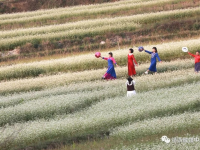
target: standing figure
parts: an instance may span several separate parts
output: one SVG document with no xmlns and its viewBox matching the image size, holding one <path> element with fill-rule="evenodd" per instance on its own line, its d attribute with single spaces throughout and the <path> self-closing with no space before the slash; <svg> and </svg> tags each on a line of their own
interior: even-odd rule
<svg viewBox="0 0 200 150">
<path fill-rule="evenodd" d="M 152 52 L 145 50 L 146 53 L 151 54 L 151 63 L 149 69 L 144 73 L 147 74 L 148 74 L 149 71 L 154 72 L 156 73 L 157 71 L 156 67 L 157 61 L 158 58 L 158 61 L 162 62 L 159 57 L 157 50 L 156 46 L 155 48 L 154 46 L 152 49 Z"/>
<path fill-rule="evenodd" d="M 128 74 L 129 76 L 133 76 L 136 75 L 135 64 L 137 66 L 138 65 L 133 54 L 133 49 L 129 49 L 128 60 Z"/>
<path fill-rule="evenodd" d="M 130 97 L 135 95 L 136 94 L 135 87 L 135 82 L 130 76 L 127 80 L 126 84 L 127 86 L 127 97 Z"/>
<path fill-rule="evenodd" d="M 195 58 L 195 71 L 197 74 L 200 70 L 200 52 L 198 51 L 197 50 L 196 55 L 192 54 L 193 53 L 188 52 L 188 54 Z"/>
<path fill-rule="evenodd" d="M 104 79 L 108 79 L 106 80 L 111 79 L 116 79 L 116 75 L 114 67 L 114 63 L 117 67 L 118 66 L 114 58 L 113 59 L 113 55 L 111 51 L 109 54 L 109 57 L 108 58 L 102 57 L 101 58 L 108 61 L 108 67 L 107 71 L 102 78 Z"/>
</svg>

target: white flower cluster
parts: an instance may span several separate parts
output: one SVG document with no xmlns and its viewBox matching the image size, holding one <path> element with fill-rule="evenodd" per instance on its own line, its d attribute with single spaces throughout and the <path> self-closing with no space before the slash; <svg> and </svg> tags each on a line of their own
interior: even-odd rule
<svg viewBox="0 0 200 150">
<path fill-rule="evenodd" d="M 41 77 L 24 79 L 14 80 L 3 82 L 1 84 L 0 89 L 0 93 L 4 94 L 7 93 L 20 92 L 34 90 L 39 90 L 47 88 L 58 87 L 56 86 L 64 85 L 77 82 L 88 82 L 97 80 L 101 79 L 102 75 L 106 72 L 106 69 L 101 69 L 97 70 L 93 70 L 80 72 L 70 73 L 65 73 L 58 75 L 54 75 Z M 195 76 L 193 72 L 193 64 L 191 60 L 185 60 L 181 61 L 177 60 L 179 61 L 175 61 L 163 63 L 158 66 L 159 72 L 160 72 L 174 71 L 174 73 L 169 72 L 159 76 L 158 79 L 169 74 L 169 76 L 174 76 L 179 81 L 182 79 L 186 80 L 186 81 L 190 79 L 195 81 L 198 76 L 198 75 Z M 116 68 L 116 70 L 118 78 L 123 78 L 124 80 L 127 75 L 127 67 L 124 67 L 120 68 Z M 141 65 L 137 72 L 139 73 L 137 74 L 142 74 L 146 69 L 150 65 L 146 64 L 145 65 Z M 153 78 L 150 75 L 146 77 L 150 80 Z M 141 82 L 141 86 L 143 84 L 142 80 Z M 175 71 L 173 70 L 181 70 L 179 71 Z M 163 83 L 164 85 L 166 81 L 167 83 L 167 80 Z M 136 78 L 140 78 L 142 77 L 138 77 Z M 151 85 L 147 86 L 148 87 Z"/>
<path fill-rule="evenodd" d="M 60 59 L 48 60 L 38 62 L 34 62 L 23 64 L 18 64 L 10 66 L 4 66 L 0 67 L 0 80 L 16 78 L 27 77 L 34 76 L 35 73 L 40 72 L 45 74 L 49 74 L 61 72 L 71 72 L 80 71 L 97 68 L 102 68 L 103 65 L 106 66 L 106 62 L 101 60 L 94 57 L 94 54 L 83 54 L 85 55 L 76 56 L 72 56 L 65 58 Z M 161 60 L 163 60 L 166 58 L 174 59 L 178 58 L 177 59 L 181 56 L 186 56 L 187 54 L 181 52 L 181 49 L 183 45 L 185 45 L 190 49 L 188 50 L 193 52 L 199 49 L 200 45 L 199 41 L 199 37 L 198 39 L 188 40 L 176 42 L 172 42 L 160 44 L 156 45 L 158 49 Z M 119 63 L 126 64 L 127 60 L 127 54 L 124 49 L 122 50 L 117 50 L 113 51 L 114 55 L 115 58 L 119 65 L 121 64 Z M 142 62 L 148 60 L 148 55 L 146 55 L 140 52 L 135 48 L 135 50 L 134 54 L 137 61 Z M 144 47 L 146 50 L 150 50 L 154 46 L 152 45 L 148 45 Z M 102 52 L 102 56 L 108 56 L 107 52 Z M 186 62 L 185 65 L 189 65 Z"/>
<path fill-rule="evenodd" d="M 126 91 L 124 84 L 125 79 L 121 80 L 116 80 L 111 83 L 99 82 L 99 81 L 94 84 L 94 82 L 75 84 L 69 85 L 71 86 L 52 89 L 36 92 L 32 92 L 15 94 L 10 96 L 1 96 L 0 105 L 1 109 L 0 110 L 0 125 L 3 125 L 7 123 L 11 123 L 26 120 L 33 120 L 36 118 L 47 118 L 51 117 L 55 115 L 62 114 L 63 112 L 68 113 L 75 111 L 88 106 L 96 102 L 107 98 L 121 96 L 125 95 Z M 177 71 L 168 73 L 162 74 L 152 79 L 152 76 L 137 77 L 137 92 L 141 93 L 145 91 L 153 90 L 170 86 L 176 86 L 188 83 L 189 82 L 198 81 L 199 76 L 191 74 L 186 75 L 182 75 L 183 71 Z M 171 78 L 168 80 L 164 79 L 171 74 Z M 112 92 L 117 91 L 119 92 Z"/>
<path fill-rule="evenodd" d="M 139 149 L 146 150 L 150 150 L 148 149 L 155 150 L 170 150 L 168 149 L 173 150 L 186 149 L 190 150 L 188 149 L 198 150 L 200 146 L 200 142 L 192 143 L 188 143 L 176 144 L 172 143 L 166 144 L 167 143 L 162 143 L 159 141 L 154 141 L 156 142 L 147 143 L 149 144 L 144 143 L 136 144 L 129 146 L 120 146 L 119 148 L 119 146 L 113 149 L 110 150 L 141 150 Z"/>
<path fill-rule="evenodd" d="M 47 143 L 56 140 L 73 140 L 77 138 L 87 138 L 91 136 L 96 136 L 109 132 L 111 138 L 115 139 L 132 140 L 152 135 L 169 134 L 173 132 L 186 131 L 199 128 L 200 120 L 200 112 L 194 112 L 198 110 L 200 85 L 199 79 L 200 74 L 194 74 L 194 58 L 182 60 L 177 59 L 188 55 L 180 50 L 183 46 L 187 46 L 191 52 L 199 50 L 200 44 L 200 38 L 166 43 L 156 45 L 163 64 L 157 64 L 158 74 L 152 75 L 143 75 L 144 71 L 149 67 L 149 63 L 139 65 L 136 69 L 138 76 L 134 77 L 136 84 L 137 95 L 131 98 L 126 98 L 126 86 L 127 66 L 115 68 L 118 80 L 109 81 L 101 80 L 102 75 L 106 72 L 106 61 L 95 58 L 93 54 L 87 54 L 76 56 L 70 56 L 66 58 L 5 66 L 0 66 L 0 148 L 5 142 L 6 149 L 16 149 L 20 146 L 25 147 L 42 143 L 49 144 Z M 64 38 L 104 33 L 108 31 L 125 30 L 139 28 L 144 24 L 172 18 L 183 18 L 197 16 L 200 12 L 199 7 L 193 8 L 144 14 L 87 20 L 80 21 L 62 24 L 7 31 L 0 31 L 0 47 L 7 46 L 17 43 L 30 41 L 34 39 L 45 39 Z M 101 14 L 136 8 L 171 3 L 175 0 L 125 0 L 116 2 L 83 6 L 78 6 L 22 13 L 0 15 L 0 25 L 9 24 L 46 20 L 54 18 L 66 18 L 72 16 Z M 150 145 L 144 144 L 135 145 L 128 147 L 115 148 L 117 149 L 181 149 L 183 145 L 187 149 L 199 149 L 200 143 L 185 143 L 174 145 L 161 142 L 154 142 Z M 127 49 L 112 51 L 119 65 L 124 66 L 127 62 Z M 134 55 L 139 64 L 147 61 L 150 56 L 140 52 L 134 47 Z M 149 51 L 154 45 L 147 45 L 143 47 Z M 107 52 L 102 52 L 102 56 L 107 56 Z M 177 3 L 183 0 L 176 0 Z M 171 62 L 163 62 L 166 60 Z M 175 59 L 179 60 L 171 61 Z"/>
<path fill-rule="evenodd" d="M 164 116 L 177 113 L 181 113 L 183 111 L 193 110 L 196 108 L 196 104 L 199 100 L 199 95 L 195 94 L 200 90 L 199 82 L 195 83 L 196 84 L 182 85 L 181 87 L 165 88 L 137 94 L 134 98 L 126 98 L 125 96 L 113 98 L 108 97 L 82 110 L 75 111 L 75 113 L 59 115 L 47 120 L 43 119 L 39 119 L 23 123 L 14 123 L 10 126 L 8 125 L 0 129 L 1 135 L 0 140 L 1 142 L 8 138 L 13 132 L 19 132 L 16 137 L 9 141 L 11 146 L 15 146 L 19 143 L 24 146 L 25 145 L 35 144 L 60 137 L 64 137 L 69 140 L 78 137 L 85 137 L 89 135 L 94 135 L 114 129 L 112 133 L 111 135 L 126 138 L 149 134 L 159 133 L 163 131 L 172 131 L 181 130 L 198 127 L 199 123 L 199 112 L 195 113 L 187 113 L 177 116 L 165 117 L 161 119 L 156 119 L 157 116 Z M 64 95 L 52 96 L 56 99 L 50 99 L 53 101 L 43 98 L 41 100 L 41 105 L 40 113 L 45 115 L 49 107 L 51 109 L 59 110 L 65 102 L 58 102 Z M 34 100 L 21 105 L 31 108 L 30 110 L 23 108 L 22 113 L 19 117 L 27 111 L 32 112 L 36 111 L 39 104 L 39 98 L 38 100 Z M 115 129 L 114 128 L 131 122 L 132 125 Z M 68 102 L 72 104 L 80 103 L 81 101 L 73 99 L 76 101 L 74 102 Z M 110 89 L 110 94 L 118 92 Z M 86 91 L 85 97 L 90 97 Z M 48 101 L 47 106 L 42 104 Z M 52 105 L 56 105 L 59 103 L 60 107 L 54 106 Z M 18 112 L 13 113 L 13 115 L 17 114 Z M 59 100 L 55 98 L 59 96 Z M 141 120 L 146 119 L 145 122 Z M 29 115 L 25 116 L 29 118 Z M 33 105 L 28 105 L 29 103 Z"/>
<path fill-rule="evenodd" d="M 112 136 L 117 137 L 119 137 L 125 139 L 134 139 L 142 137 L 149 135 L 153 135 L 165 133 L 163 134 L 172 134 L 174 130 L 175 131 L 182 131 L 187 130 L 188 132 L 191 131 L 199 126 L 200 122 L 200 118 L 198 117 L 200 114 L 199 112 L 194 112 L 196 113 L 185 113 L 177 115 L 167 116 L 169 117 L 156 118 L 148 120 L 141 121 L 131 124 L 127 126 L 119 127 L 112 132 Z M 193 99 L 195 96 L 192 97 L 192 98 Z M 197 101 L 197 96 L 196 99 Z M 187 103 L 183 104 L 184 105 Z"/>
<path fill-rule="evenodd" d="M 172 0 L 165 0 L 163 3 L 163 0 L 156 0 L 158 1 L 150 0 L 123 0 L 125 1 L 120 1 L 112 3 L 107 3 L 90 5 L 86 5 L 70 7 L 53 9 L 45 10 L 41 10 L 30 12 L 23 13 L 25 12 L 20 13 L 8 14 L 0 15 L 0 20 L 1 20 L 0 24 L 14 23 L 21 22 L 37 21 L 50 19 L 55 18 L 60 18 L 72 16 L 83 15 L 88 15 L 93 14 L 91 15 L 97 14 L 108 13 L 114 11 L 122 10 L 133 9 L 138 7 L 142 7 L 151 5 L 156 4 L 163 4 L 168 3 L 174 1 Z"/>
<path fill-rule="evenodd" d="M 194 14 L 199 14 L 200 12 L 199 6 L 198 8 L 194 8 L 179 10 L 167 11 L 152 13 L 135 15 L 131 16 L 116 17 L 112 18 L 96 19 L 92 20 L 80 21 L 73 23 L 68 23 L 64 25 L 57 25 L 40 27 L 36 28 L 22 29 L 10 31 L 4 31 L 0 32 L 0 46 L 7 46 L 14 43 L 26 42 L 30 41 L 34 39 L 50 39 L 72 37 L 88 35 L 88 34 L 92 35 L 101 33 L 105 33 L 108 31 L 121 30 L 130 29 L 134 29 L 140 27 L 140 23 L 145 23 L 159 21 L 164 19 L 175 18 L 182 18 L 186 17 L 191 16 Z"/>
</svg>

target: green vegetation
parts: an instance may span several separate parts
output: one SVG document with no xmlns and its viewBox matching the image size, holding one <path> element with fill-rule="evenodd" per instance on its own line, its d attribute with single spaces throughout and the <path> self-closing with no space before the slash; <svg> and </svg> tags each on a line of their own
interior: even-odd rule
<svg viewBox="0 0 200 150">
<path fill-rule="evenodd" d="M 185 85 L 181 87 L 170 88 L 166 88 L 143 93 L 139 94 L 135 96 L 134 101 L 124 97 L 124 96 L 104 100 L 82 111 L 81 110 L 75 113 L 68 115 L 62 115 L 50 120 L 37 120 L 32 122 L 22 123 L 7 127 L 3 133 L 5 135 L 0 140 L 2 141 L 12 133 L 19 130 L 20 132 L 16 138 L 9 142 L 8 140 L 9 146 L 15 145 L 19 142 L 21 147 L 22 146 L 33 144 L 35 145 L 39 144 L 44 141 L 53 142 L 57 137 L 57 141 L 61 140 L 65 140 L 69 141 L 78 138 L 86 138 L 89 136 L 98 136 L 107 132 L 113 132 L 109 129 L 112 129 L 123 124 L 133 122 L 137 122 L 144 119 L 150 119 L 155 117 L 159 117 L 182 113 L 186 111 L 194 110 L 198 110 L 198 96 L 193 94 L 200 90 L 198 84 Z M 198 124 L 199 118 L 198 120 L 199 112 L 189 116 L 192 118 L 188 118 L 186 114 L 181 115 L 184 121 L 184 117 L 188 119 L 188 123 L 183 124 L 181 120 L 178 123 L 175 121 L 169 124 L 169 129 L 166 128 L 166 130 L 172 130 L 171 126 L 176 127 L 177 131 L 194 126 L 198 127 L 199 123 Z M 172 119 L 176 120 L 176 117 L 168 117 L 162 119 Z M 154 128 L 154 132 L 161 132 Z M 154 95 L 150 99 L 149 95 Z M 38 128 L 39 126 L 43 126 L 43 128 Z M 113 93 L 113 89 L 109 91 Z M 139 132 L 135 133 L 139 136 Z M 183 92 L 186 94 L 179 94 Z M 41 115 L 43 111 L 41 108 Z M 195 89 L 191 88 L 195 86 Z M 88 93 L 84 93 L 88 96 Z M 167 133 L 164 130 L 163 133 Z M 35 108 L 30 105 L 33 109 Z M 155 124 L 157 123 L 155 119 Z M 152 128 L 149 130 L 152 131 Z M 145 129 L 148 130 L 149 128 Z"/>
<path fill-rule="evenodd" d="M 56 74 L 59 72 L 69 72 L 67 73 L 94 69 L 101 69 L 105 67 L 106 66 L 106 62 L 100 59 L 96 59 L 93 54 L 85 54 L 83 55 L 70 57 L 59 59 L 42 61 L 40 62 L 35 62 L 23 64 L 19 64 L 10 66 L 7 66 L 1 67 L 0 74 L 0 80 L 12 79 L 30 77 L 36 77 L 42 74 L 42 75 L 49 74 Z M 178 42 L 173 42 L 156 45 L 158 49 L 159 53 L 160 56 L 163 61 L 169 61 L 174 60 L 180 58 L 190 58 L 192 57 L 187 54 L 183 53 L 181 53 L 181 49 L 182 45 L 187 45 L 191 52 L 195 52 L 199 49 L 200 45 L 198 41 L 200 40 L 198 39 L 193 39 L 195 40 L 190 40 Z M 113 51 L 116 60 L 119 65 L 123 66 L 127 64 L 127 57 L 128 49 L 124 49 L 122 50 L 117 50 Z M 149 58 L 149 56 L 143 53 L 138 52 L 137 48 L 135 48 L 135 53 L 134 53 L 137 61 L 141 64 L 145 63 Z M 147 45 L 149 46 L 145 46 L 145 49 L 149 50 L 154 46 L 152 45 Z M 107 52 L 103 52 L 101 56 L 108 56 Z"/>
<path fill-rule="evenodd" d="M 113 149 L 111 150 L 140 149 L 180 149 L 184 148 L 197 150 L 200 143 L 192 143 L 166 144 L 159 139 L 164 135 L 170 138 L 178 136 L 183 137 L 200 137 L 199 131 L 200 123 L 199 117 L 200 113 L 199 91 L 200 89 L 199 74 L 194 73 L 194 61 L 191 56 L 181 51 L 182 46 L 188 47 L 190 52 L 195 53 L 200 47 L 200 29 L 199 8 L 200 2 L 196 0 L 168 0 L 164 1 L 142 0 L 125 0 L 114 2 L 70 7 L 0 15 L 0 47 L 1 51 L 0 84 L 0 150 L 34 149 L 63 150 L 92 150 Z M 136 82 L 135 86 L 137 94 L 131 98 L 126 98 L 127 58 L 129 46 L 134 48 L 134 55 L 139 65 L 136 69 L 137 75 L 133 78 Z M 102 75 L 106 72 L 107 61 L 94 57 L 94 51 L 99 51 L 105 58 L 111 50 L 120 68 L 116 66 L 117 79 L 111 81 L 101 80 Z M 150 56 L 143 52 L 138 51 L 138 45 L 143 45 L 146 50 L 150 50 L 153 46 L 157 47 L 160 58 L 163 62 L 157 64 L 158 74 L 143 75 L 149 66 Z M 37 5 L 46 7 L 46 2 L 42 1 Z M 18 54 L 12 55 L 14 47 Z M 104 40 L 106 44 L 99 44 Z M 62 2 L 58 1 L 56 7 Z M 98 0 L 94 2 L 103 2 Z"/>
<path fill-rule="evenodd" d="M 17 47 L 20 49 L 20 55 L 14 56 L 5 55 L 5 57 L 0 58 L 0 62 L 33 57 L 44 57 L 54 55 L 64 55 L 73 53 L 93 51 L 101 50 L 114 49 L 121 47 L 131 47 L 136 44 L 141 45 L 148 43 L 156 44 L 163 41 L 168 42 L 179 39 L 187 39 L 189 35 L 195 37 L 199 37 L 199 1 L 178 0 L 156 1 L 146 1 L 130 0 L 128 1 L 121 1 L 113 3 L 84 6 L 79 6 L 46 10 L 42 10 L 31 12 L 1 15 L 0 27 L 3 31 L 1 33 L 0 48 L 5 54 L 10 50 L 12 50 Z M 100 44 L 101 41 L 106 41 L 105 45 Z M 136 23 L 137 25 L 131 26 Z"/>
</svg>

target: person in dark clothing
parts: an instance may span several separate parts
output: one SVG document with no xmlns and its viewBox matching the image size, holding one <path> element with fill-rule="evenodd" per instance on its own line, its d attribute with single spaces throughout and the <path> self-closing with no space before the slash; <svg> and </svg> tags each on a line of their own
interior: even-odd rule
<svg viewBox="0 0 200 150">
<path fill-rule="evenodd" d="M 127 97 L 130 97 L 135 95 L 136 94 L 135 87 L 135 82 L 130 76 L 127 80 L 126 84 L 127 88 Z"/>
</svg>

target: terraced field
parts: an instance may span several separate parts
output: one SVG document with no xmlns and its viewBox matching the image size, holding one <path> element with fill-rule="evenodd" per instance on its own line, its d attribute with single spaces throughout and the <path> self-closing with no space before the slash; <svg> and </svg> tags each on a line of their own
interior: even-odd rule
<svg viewBox="0 0 200 150">
<path fill-rule="evenodd" d="M 46 10 L 41 10 L 32 12 L 8 14 L 0 15 L 0 38 L 0 50 L 6 55 L 0 59 L 1 62 L 4 61 L 37 57 L 46 57 L 54 55 L 66 55 L 80 52 L 101 50 L 114 49 L 125 47 L 131 47 L 136 44 L 137 45 L 149 43 L 155 44 L 160 43 L 160 41 L 170 42 L 179 39 L 187 39 L 189 34 L 189 36 L 198 37 L 200 28 L 199 23 L 199 10 L 200 2 L 197 0 L 190 1 L 186 0 L 159 0 L 155 1 L 149 0 L 128 0 L 110 3 L 62 8 Z M 20 49 L 20 55 L 7 56 L 5 53 L 16 48 Z M 106 41 L 105 45 L 100 44 L 101 41 Z"/>
<path fill-rule="evenodd" d="M 194 73 L 194 61 L 192 57 L 181 51 L 182 46 L 187 46 L 190 52 L 194 53 L 200 49 L 200 38 L 199 33 L 200 27 L 199 16 L 200 12 L 199 1 L 177 0 L 126 0 L 116 2 L 36 11 L 32 12 L 0 15 L 0 48 L 2 53 L 17 47 L 21 50 L 20 56 L 1 57 L 0 76 L 0 150 L 40 149 L 79 150 L 105 150 L 110 149 L 114 150 L 141 149 L 199 149 L 199 141 L 187 143 L 164 143 L 160 138 L 165 135 L 171 139 L 175 137 L 200 138 L 200 98 L 199 94 L 200 88 L 200 74 Z M 136 82 L 136 89 L 137 95 L 131 98 L 126 98 L 127 56 L 129 47 L 133 47 L 136 60 L 140 65 L 136 67 L 137 75 L 133 78 Z M 107 62 L 94 57 L 94 51 L 100 51 L 104 57 L 111 49 L 117 62 L 121 66 L 116 68 L 117 79 L 111 81 L 101 80 L 102 75 L 106 72 Z M 160 58 L 163 62 L 157 64 L 158 74 L 143 75 L 149 65 L 150 56 L 142 52 L 138 52 L 137 47 L 140 43 L 149 51 L 153 46 L 157 47 Z M 44 48 L 45 42 L 54 43 L 58 41 L 62 46 L 61 51 L 70 51 L 70 56 L 63 53 L 62 58 L 54 54 L 57 48 L 48 46 Z M 47 50 L 53 55 L 28 60 L 22 56 L 33 57 L 37 54 Z M 114 46 L 109 46 L 108 39 L 120 35 Z M 87 38 L 90 42 L 85 42 L 83 50 L 78 48 L 79 42 Z M 77 55 L 75 49 L 69 49 L 76 45 L 79 50 Z M 68 48 L 65 42 L 68 40 L 72 43 Z M 92 44 L 98 46 L 90 49 L 86 49 Z M 99 45 L 100 41 L 106 41 L 106 45 Z M 32 43 L 32 47 L 26 47 Z"/>
<path fill-rule="evenodd" d="M 182 10 L 166 11 L 159 13 L 145 14 L 130 16 L 120 17 L 99 19 L 83 21 L 73 23 L 69 23 L 60 25 L 49 26 L 51 27 L 46 26 L 38 28 L 22 29 L 21 31 L 20 29 L 11 31 L 4 31 L 0 33 L 1 34 L 0 38 L 4 39 L 0 41 L 0 46 L 1 44 L 2 49 L 9 49 L 31 41 L 35 39 L 39 40 L 48 39 L 48 40 L 53 39 L 57 39 L 59 40 L 63 38 L 80 38 L 88 36 L 92 36 L 100 34 L 105 34 L 106 32 L 119 31 L 121 30 L 126 31 L 131 31 L 142 26 L 139 24 L 147 24 L 153 22 L 159 22 L 160 20 L 173 19 L 180 19 L 186 17 L 192 17 L 200 14 L 200 8 L 199 7 L 195 8 Z"/>
</svg>

